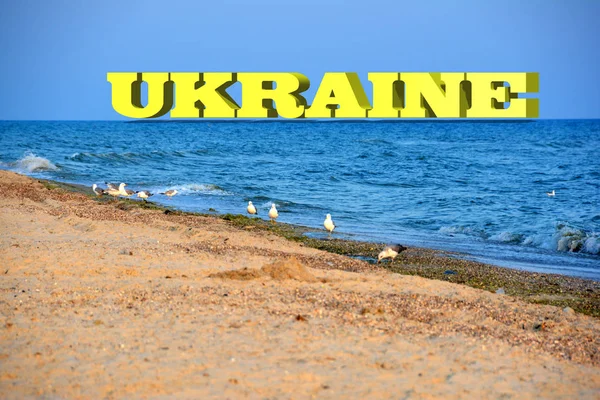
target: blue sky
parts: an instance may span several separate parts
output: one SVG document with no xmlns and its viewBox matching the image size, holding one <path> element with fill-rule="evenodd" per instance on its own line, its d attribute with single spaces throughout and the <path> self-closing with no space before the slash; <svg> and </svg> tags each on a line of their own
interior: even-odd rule
<svg viewBox="0 0 600 400">
<path fill-rule="evenodd" d="M 310 103 L 323 72 L 334 71 L 358 72 L 368 93 L 371 87 L 365 76 L 370 71 L 531 71 L 540 73 L 540 118 L 600 118 L 599 44 L 600 26 L 594 18 L 600 17 L 600 1 L 593 0 L 423 1 L 248 1 L 159 1 L 7 0 L 0 7 L 0 74 L 0 119 L 122 119 L 111 107 L 111 86 L 106 80 L 106 73 L 120 71 L 296 71 L 305 74 L 312 82 L 306 96 Z"/>
</svg>

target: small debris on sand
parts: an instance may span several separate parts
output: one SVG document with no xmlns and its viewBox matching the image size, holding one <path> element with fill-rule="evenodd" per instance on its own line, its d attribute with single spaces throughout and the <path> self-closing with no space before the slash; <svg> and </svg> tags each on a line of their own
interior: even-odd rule
<svg viewBox="0 0 600 400">
<path fill-rule="evenodd" d="M 209 277 L 214 278 L 226 279 L 246 281 L 260 278 L 264 276 L 264 273 L 260 270 L 254 269 L 244 268 L 242 269 L 225 271 L 209 275 Z"/>
<path fill-rule="evenodd" d="M 291 279 L 308 282 L 316 282 L 317 280 L 315 276 L 307 270 L 308 269 L 293 256 L 286 259 L 281 259 L 274 262 L 274 263 L 263 266 L 261 270 L 275 280 L 284 280 Z"/>
<path fill-rule="evenodd" d="M 246 268 L 242 269 L 221 272 L 209 275 L 209 277 L 216 278 L 238 280 L 251 280 L 263 277 L 268 276 L 276 280 L 287 280 L 291 279 L 306 282 L 316 282 L 317 279 L 296 257 L 292 256 L 284 259 L 279 259 L 272 263 L 264 266 L 259 270 Z"/>
</svg>

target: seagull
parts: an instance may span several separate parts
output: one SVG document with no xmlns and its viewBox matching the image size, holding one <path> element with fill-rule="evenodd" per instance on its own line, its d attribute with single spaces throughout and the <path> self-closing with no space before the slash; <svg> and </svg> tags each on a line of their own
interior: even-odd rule
<svg viewBox="0 0 600 400">
<path fill-rule="evenodd" d="M 275 204 L 273 203 L 269 212 L 269 214 L 268 214 L 271 220 L 271 222 L 275 223 L 275 221 L 278 217 L 279 215 Z"/>
<path fill-rule="evenodd" d="M 136 193 L 133 190 L 125 189 L 126 184 L 125 183 L 121 183 L 119 186 L 119 191 L 122 196 L 129 197 L 131 196 Z"/>
<path fill-rule="evenodd" d="M 377 263 L 380 263 L 383 259 L 387 258 L 391 258 L 393 262 L 398 254 L 407 249 L 407 248 L 399 244 L 395 245 L 391 245 L 384 248 L 384 250 L 379 253 Z"/>
<path fill-rule="evenodd" d="M 114 197 L 118 197 L 121 196 L 121 192 L 119 188 L 115 188 L 113 184 L 112 186 L 109 184 L 106 191 L 107 194 Z"/>
<path fill-rule="evenodd" d="M 330 236 L 336 226 L 335 225 L 331 218 L 331 214 L 327 214 L 324 223 L 325 230 L 326 229 L 329 233 Z"/>
<path fill-rule="evenodd" d="M 104 183 L 107 185 L 107 189 L 119 190 L 118 185 L 112 183 L 106 182 Z"/>
<path fill-rule="evenodd" d="M 258 212 L 256 208 L 253 204 L 251 200 L 250 202 L 249 200 L 247 208 L 247 212 L 252 215 L 258 215 Z"/>
<path fill-rule="evenodd" d="M 165 196 L 171 197 L 177 194 L 178 192 L 177 190 L 173 189 L 174 190 L 169 190 L 165 192 L 159 194 L 167 195 Z"/>
<path fill-rule="evenodd" d="M 146 199 L 154 195 L 151 192 L 147 191 L 137 191 L 137 196 L 138 198 L 142 198 L 145 202 L 146 200 Z"/>
<path fill-rule="evenodd" d="M 93 184 L 92 187 L 93 192 L 98 196 L 102 196 L 103 195 L 108 193 L 106 191 L 99 187 L 95 184 Z"/>
<path fill-rule="evenodd" d="M 556 195 L 555 190 L 552 190 L 552 192 L 547 192 L 546 194 L 548 195 L 546 196 L 553 197 Z"/>
</svg>

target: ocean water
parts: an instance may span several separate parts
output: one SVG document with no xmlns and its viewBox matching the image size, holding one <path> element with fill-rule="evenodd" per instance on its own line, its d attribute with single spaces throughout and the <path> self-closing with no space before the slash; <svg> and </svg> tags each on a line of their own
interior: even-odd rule
<svg viewBox="0 0 600 400">
<path fill-rule="evenodd" d="M 249 199 L 259 208 L 259 216 L 266 219 L 271 203 L 276 203 L 280 213 L 279 221 L 321 228 L 326 213 L 331 213 L 337 226 L 334 237 L 391 242 L 464 252 L 470 258 L 506 267 L 600 279 L 600 120 L 537 120 L 520 122 L 446 121 L 405 121 L 383 122 L 312 121 L 88 122 L 0 122 L 0 167 L 38 177 L 88 185 L 125 181 L 130 189 L 157 192 L 175 188 L 181 193 L 171 199 L 155 194 L 153 201 L 197 212 L 244 213 Z M 555 189 L 554 198 L 546 195 Z"/>
</svg>

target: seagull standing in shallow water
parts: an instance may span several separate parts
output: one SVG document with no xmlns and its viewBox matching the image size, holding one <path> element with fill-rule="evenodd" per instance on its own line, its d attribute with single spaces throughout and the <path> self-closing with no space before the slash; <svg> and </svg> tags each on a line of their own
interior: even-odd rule
<svg viewBox="0 0 600 400">
<path fill-rule="evenodd" d="M 247 212 L 252 215 L 258 215 L 258 212 L 256 208 L 253 204 L 251 200 L 250 202 L 249 200 L 247 208 Z"/>
<path fill-rule="evenodd" d="M 556 193 L 555 194 L 555 190 L 552 190 L 552 192 L 547 192 L 546 194 L 550 197 L 555 197 Z"/>
<path fill-rule="evenodd" d="M 407 249 L 407 248 L 399 244 L 395 245 L 393 245 L 385 247 L 384 250 L 379 253 L 377 263 L 380 263 L 383 259 L 387 258 L 391 258 L 392 262 L 393 262 L 398 254 Z"/>
<path fill-rule="evenodd" d="M 173 190 L 169 190 L 165 192 L 159 194 L 167 195 L 165 196 L 172 197 L 178 193 L 178 191 L 174 189 Z"/>
<path fill-rule="evenodd" d="M 336 226 L 335 225 L 331 218 L 331 214 L 327 214 L 325 219 L 324 224 L 325 229 L 329 232 L 329 235 L 331 235 Z"/>
<path fill-rule="evenodd" d="M 99 187 L 95 184 L 93 184 L 92 187 L 93 192 L 98 196 L 102 196 L 103 195 L 108 193 L 106 191 Z"/>
<path fill-rule="evenodd" d="M 269 214 L 268 214 L 271 220 L 271 222 L 275 223 L 275 221 L 278 217 L 279 215 L 275 204 L 273 203 L 269 212 Z"/>
</svg>

